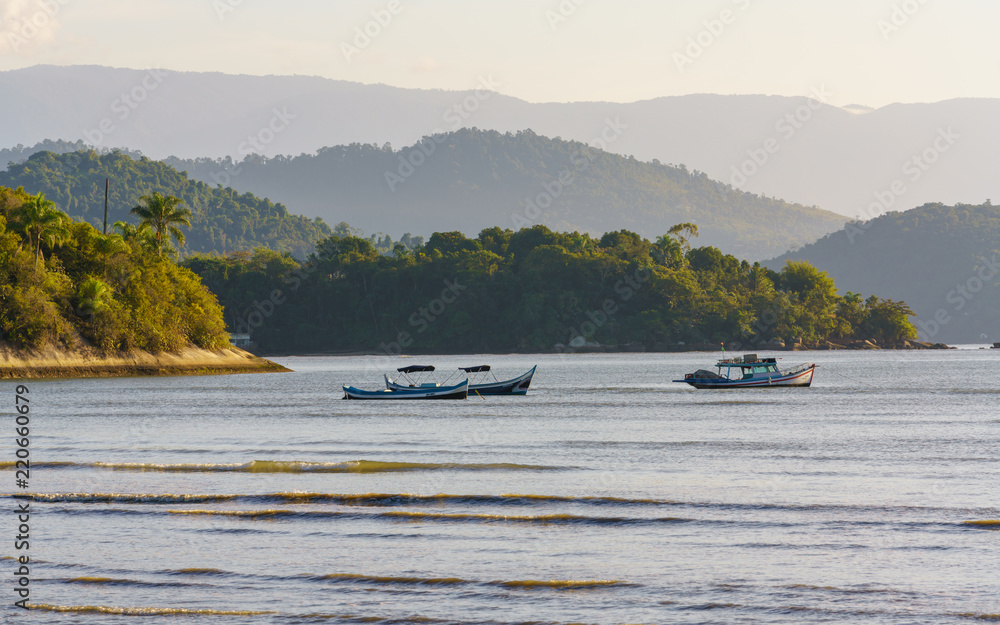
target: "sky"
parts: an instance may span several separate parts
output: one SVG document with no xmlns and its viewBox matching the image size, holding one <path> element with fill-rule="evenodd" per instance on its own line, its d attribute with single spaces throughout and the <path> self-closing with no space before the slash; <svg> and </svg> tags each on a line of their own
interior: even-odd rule
<svg viewBox="0 0 1000 625">
<path fill-rule="evenodd" d="M 533 102 L 603 101 L 626 102 L 693 93 L 807 95 L 822 84 L 834 105 L 859 104 L 876 108 L 895 102 L 933 102 L 960 97 L 1000 97 L 1000 47 L 993 44 L 1000 13 L 997 0 L 619 0 L 284 0 L 0 0 L 0 71 L 42 64 L 80 64 L 246 74 L 295 74 L 402 87 L 457 90 L 473 88 L 487 77 L 498 92 Z"/>
</svg>

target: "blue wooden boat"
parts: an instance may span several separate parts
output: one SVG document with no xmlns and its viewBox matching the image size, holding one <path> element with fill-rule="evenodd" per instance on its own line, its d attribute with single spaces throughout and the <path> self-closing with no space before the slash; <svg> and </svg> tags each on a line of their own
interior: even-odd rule
<svg viewBox="0 0 1000 625">
<path fill-rule="evenodd" d="M 418 387 L 398 390 L 383 389 L 372 391 L 344 385 L 344 399 L 363 400 L 405 400 L 428 399 L 466 399 L 469 392 L 469 384 L 467 379 L 457 384 L 450 386 Z"/>
<path fill-rule="evenodd" d="M 476 367 L 459 368 L 470 377 L 470 393 L 476 393 L 480 395 L 526 395 L 537 366 L 533 366 L 529 371 L 516 377 L 503 381 L 497 380 L 488 364 Z M 492 382 L 488 379 L 492 375 Z"/>
<path fill-rule="evenodd" d="M 460 367 L 456 373 L 465 376 L 469 383 L 469 393 L 481 395 L 526 395 L 536 369 L 537 365 L 525 373 L 510 379 L 501 381 L 496 378 L 489 365 L 482 365 L 471 367 Z M 402 375 L 392 379 L 385 375 L 386 387 L 391 390 L 411 390 L 425 388 L 438 388 L 443 385 L 435 382 L 424 382 L 417 376 L 411 378 L 411 374 L 431 372 L 435 370 L 433 366 L 408 366 L 396 370 Z M 448 379 L 457 375 L 453 374 Z M 447 384 L 447 379 L 443 384 Z"/>
<path fill-rule="evenodd" d="M 755 354 L 747 354 L 742 357 L 719 360 L 716 365 L 717 371 L 699 370 L 694 373 L 686 374 L 683 380 L 674 380 L 674 382 L 688 384 L 698 389 L 766 388 L 789 387 L 810 387 L 817 364 L 801 365 L 787 371 L 781 371 L 775 358 L 760 358 Z"/>
</svg>

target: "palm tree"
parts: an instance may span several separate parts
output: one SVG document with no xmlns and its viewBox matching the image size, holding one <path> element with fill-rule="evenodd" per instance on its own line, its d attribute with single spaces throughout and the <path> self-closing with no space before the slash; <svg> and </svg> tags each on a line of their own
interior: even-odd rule
<svg viewBox="0 0 1000 625">
<path fill-rule="evenodd" d="M 107 307 L 108 301 L 112 298 L 113 292 L 107 284 L 97 278 L 89 277 L 80 284 L 77 291 L 77 295 L 78 305 L 75 311 L 77 315 L 88 319 L 98 312 Z"/>
<path fill-rule="evenodd" d="M 42 192 L 21 205 L 15 214 L 12 225 L 15 231 L 23 233 L 34 250 L 36 267 L 41 256 L 41 245 L 43 240 L 50 248 L 61 244 L 69 234 L 66 225 L 67 216 L 56 208 L 53 202 L 45 198 Z"/>
<path fill-rule="evenodd" d="M 149 228 L 148 224 L 143 223 L 138 226 L 124 221 L 116 221 L 112 226 L 113 233 L 121 236 L 124 241 L 141 240 L 148 238 L 152 240 L 155 238 Z"/>
<path fill-rule="evenodd" d="M 120 253 L 128 252 L 128 247 L 125 243 L 125 237 L 119 233 L 113 233 L 108 235 L 98 235 L 93 244 L 94 251 L 106 262 L 112 257 Z M 116 222 L 114 227 L 124 222 Z M 122 224 L 128 227 L 129 224 Z"/>
<path fill-rule="evenodd" d="M 172 196 L 164 196 L 157 192 L 153 192 L 152 195 L 142 196 L 138 205 L 129 212 L 138 216 L 142 219 L 140 227 L 145 226 L 151 227 L 155 233 L 158 254 L 162 254 L 162 249 L 166 242 L 166 235 L 172 236 L 181 246 L 185 243 L 185 236 L 176 225 L 184 225 L 190 227 L 191 210 L 182 206 L 182 200 Z"/>
<path fill-rule="evenodd" d="M 122 221 L 116 221 L 112 226 L 113 234 L 108 236 L 119 236 L 122 242 L 128 245 L 134 242 L 143 250 L 152 250 L 158 246 L 155 234 L 147 223 L 143 223 L 136 225 Z"/>
</svg>

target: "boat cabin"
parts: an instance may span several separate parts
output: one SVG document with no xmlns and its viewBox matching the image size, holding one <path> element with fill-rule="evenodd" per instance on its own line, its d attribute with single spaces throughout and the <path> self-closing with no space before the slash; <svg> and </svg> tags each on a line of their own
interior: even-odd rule
<svg viewBox="0 0 1000 625">
<path fill-rule="evenodd" d="M 737 369 L 738 379 L 767 378 L 776 375 L 780 375 L 776 358 L 758 358 L 757 354 L 747 354 L 741 357 L 720 360 L 717 364 L 718 376 L 733 379 L 733 370 Z M 723 368 L 726 369 L 723 375 Z"/>
</svg>

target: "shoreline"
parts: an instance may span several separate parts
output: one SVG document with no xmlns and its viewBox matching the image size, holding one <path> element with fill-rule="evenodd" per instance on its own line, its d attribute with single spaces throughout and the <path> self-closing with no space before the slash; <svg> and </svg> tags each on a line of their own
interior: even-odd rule
<svg viewBox="0 0 1000 625">
<path fill-rule="evenodd" d="M 271 358 L 294 357 L 368 357 L 377 356 L 394 358 L 428 356 L 467 355 L 472 354 L 505 355 L 585 354 L 666 353 L 717 353 L 721 351 L 719 344 L 694 344 L 690 345 L 674 345 L 648 349 L 643 346 L 587 346 L 576 348 L 563 346 L 547 350 L 513 350 L 485 352 L 463 350 L 459 351 L 447 351 L 435 350 L 406 352 L 389 354 L 383 351 L 370 350 L 319 351 L 315 352 L 274 352 L 264 354 Z M 906 341 L 904 345 L 881 346 L 867 342 L 850 345 L 809 345 L 797 344 L 792 347 L 780 346 L 770 344 L 754 346 L 726 345 L 725 352 L 735 354 L 759 352 L 811 352 L 834 351 L 899 351 L 954 350 L 959 348 L 941 343 L 927 343 L 915 341 Z"/>
<path fill-rule="evenodd" d="M 106 355 L 94 350 L 79 350 L 69 351 L 50 349 L 42 351 L 16 350 L 0 346 L 0 380 L 170 376 L 286 372 L 292 371 L 277 363 L 232 346 L 218 350 L 207 350 L 194 347 L 189 347 L 174 353 L 153 353 L 138 350 L 114 355 Z"/>
</svg>

